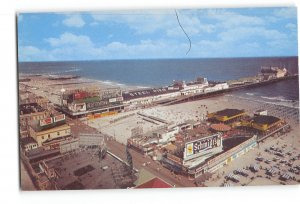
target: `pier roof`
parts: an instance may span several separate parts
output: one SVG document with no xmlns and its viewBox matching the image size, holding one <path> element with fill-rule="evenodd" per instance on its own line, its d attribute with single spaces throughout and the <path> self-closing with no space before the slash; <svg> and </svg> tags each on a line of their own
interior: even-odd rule
<svg viewBox="0 0 300 204">
<path fill-rule="evenodd" d="M 253 118 L 253 119 L 255 123 L 260 124 L 265 124 L 270 125 L 275 123 L 279 121 L 281 121 L 279 120 L 281 119 L 274 116 L 270 116 L 260 115 Z"/>
<path fill-rule="evenodd" d="M 127 92 L 123 92 L 122 94 L 124 98 L 124 100 L 129 100 L 139 98 L 153 96 L 169 93 L 175 92 L 179 90 L 177 89 L 170 89 L 167 87 L 163 87 L 159 88 L 154 88 L 138 90 L 131 91 Z"/>
<path fill-rule="evenodd" d="M 218 111 L 217 110 L 216 115 L 220 116 L 224 116 L 233 117 L 233 116 L 241 114 L 245 112 L 244 110 L 234 109 L 223 109 L 225 110 Z"/>
</svg>

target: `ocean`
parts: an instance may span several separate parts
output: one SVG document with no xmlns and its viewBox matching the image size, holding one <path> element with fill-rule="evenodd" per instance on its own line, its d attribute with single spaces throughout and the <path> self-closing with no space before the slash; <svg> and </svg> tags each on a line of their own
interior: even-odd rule
<svg viewBox="0 0 300 204">
<path fill-rule="evenodd" d="M 112 60 L 90 61 L 76 61 L 54 62 L 19 62 L 18 67 L 19 73 L 26 74 L 59 75 L 78 75 L 85 78 L 103 81 L 107 83 L 114 83 L 120 85 L 130 85 L 144 87 L 154 87 L 165 86 L 171 84 L 173 80 L 181 80 L 190 81 L 194 80 L 199 76 L 205 77 L 210 81 L 223 81 L 257 75 L 260 71 L 260 67 L 269 65 L 280 66 L 285 66 L 290 73 L 298 73 L 298 57 L 262 57 L 258 58 L 226 58 L 204 59 L 154 59 L 132 60 Z M 267 85 L 262 87 L 241 90 L 233 93 L 237 97 L 256 99 L 272 103 L 286 104 L 298 107 L 299 101 L 299 83 L 298 78 Z"/>
</svg>

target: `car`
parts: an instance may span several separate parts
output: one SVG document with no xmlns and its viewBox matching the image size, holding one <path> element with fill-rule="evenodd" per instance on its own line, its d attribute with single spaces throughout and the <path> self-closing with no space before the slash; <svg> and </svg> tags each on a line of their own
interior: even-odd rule
<svg viewBox="0 0 300 204">
<path fill-rule="evenodd" d="M 267 164 L 270 164 L 271 162 L 271 160 L 267 159 L 269 160 L 265 160 L 266 165 Z"/>
<path fill-rule="evenodd" d="M 263 162 L 263 158 L 261 157 L 256 157 L 256 160 L 261 162 L 262 160 Z"/>
</svg>

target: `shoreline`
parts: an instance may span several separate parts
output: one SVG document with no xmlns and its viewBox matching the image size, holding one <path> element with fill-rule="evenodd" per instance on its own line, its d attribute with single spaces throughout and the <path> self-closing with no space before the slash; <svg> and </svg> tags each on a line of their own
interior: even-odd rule
<svg viewBox="0 0 300 204">
<path fill-rule="evenodd" d="M 120 87 L 120 88 L 125 90 L 140 89 L 153 88 L 153 86 L 138 85 L 134 85 L 126 84 L 120 82 L 108 80 L 101 80 L 88 78 L 77 75 L 69 75 L 45 74 L 31 74 L 19 73 L 19 79 L 32 79 L 30 80 L 42 78 L 53 83 L 52 85 L 62 85 L 67 84 L 81 84 L 86 83 L 95 84 L 112 87 Z M 50 80 L 49 77 L 51 76 L 67 77 L 72 76 L 79 76 L 76 78 L 64 79 Z"/>
<path fill-rule="evenodd" d="M 108 80 L 103 80 L 105 81 L 83 77 L 67 79 L 52 80 L 48 79 L 50 75 L 46 74 L 38 75 L 33 74 L 29 74 L 19 73 L 19 79 L 30 79 L 30 82 L 18 82 L 24 84 L 22 85 L 27 85 L 33 88 L 41 89 L 47 92 L 52 92 L 58 94 L 62 88 L 71 90 L 78 89 L 84 89 L 87 87 L 97 87 L 101 89 L 110 88 L 120 88 L 122 91 L 139 90 L 150 88 L 154 88 L 154 86 L 138 86 L 125 84 Z M 245 93 L 247 96 L 241 96 L 233 92 L 229 94 L 225 94 L 225 96 L 232 96 L 239 99 L 252 101 L 254 102 L 272 104 L 278 106 L 282 106 L 296 109 L 300 109 L 299 104 L 299 100 L 293 100 L 287 99 L 283 96 L 269 97 L 271 96 L 256 96 L 252 93 Z M 54 75 L 62 77 L 66 76 L 74 76 L 72 75 Z M 49 91 L 49 87 L 51 87 Z"/>
</svg>

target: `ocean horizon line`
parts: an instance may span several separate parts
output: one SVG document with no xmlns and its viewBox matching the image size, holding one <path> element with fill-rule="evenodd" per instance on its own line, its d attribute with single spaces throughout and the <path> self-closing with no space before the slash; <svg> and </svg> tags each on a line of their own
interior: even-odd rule
<svg viewBox="0 0 300 204">
<path fill-rule="evenodd" d="M 133 58 L 115 59 L 100 59 L 74 60 L 63 60 L 37 61 L 19 61 L 16 63 L 50 63 L 69 62 L 87 62 L 106 61 L 142 61 L 161 60 L 195 60 L 199 59 L 203 60 L 208 59 L 244 59 L 263 58 L 289 58 L 300 57 L 297 55 L 293 56 L 287 55 L 289 56 L 283 56 L 249 56 L 225 57 L 201 57 L 181 58 L 141 58 L 137 59 Z"/>
</svg>

